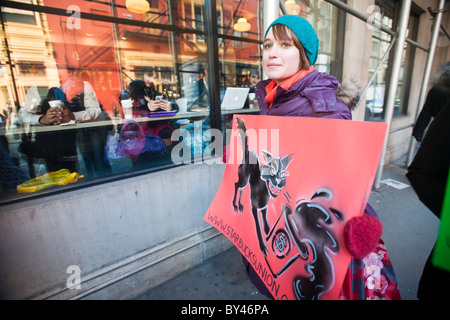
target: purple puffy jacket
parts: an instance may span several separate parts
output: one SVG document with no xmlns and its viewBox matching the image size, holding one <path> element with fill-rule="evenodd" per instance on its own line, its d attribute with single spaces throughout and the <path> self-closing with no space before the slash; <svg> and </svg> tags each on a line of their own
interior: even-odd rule
<svg viewBox="0 0 450 320">
<path fill-rule="evenodd" d="M 337 119 L 352 119 L 351 110 L 352 106 L 346 104 L 341 100 L 354 102 L 358 100 L 358 88 L 349 91 L 352 97 L 344 97 L 338 93 L 346 90 L 340 90 L 339 84 L 336 78 L 330 75 L 325 74 L 313 71 L 291 86 L 287 91 L 279 86 L 271 109 L 265 100 L 266 93 L 265 87 L 270 83 L 271 79 L 262 81 L 257 86 L 256 91 L 256 96 L 260 109 L 260 115 L 303 117 L 330 118 Z M 345 91 L 344 95 L 347 95 Z"/>
</svg>

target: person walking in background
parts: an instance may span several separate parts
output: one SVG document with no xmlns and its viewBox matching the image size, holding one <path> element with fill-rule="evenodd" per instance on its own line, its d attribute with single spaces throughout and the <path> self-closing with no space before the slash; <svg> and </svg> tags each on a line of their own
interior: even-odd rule
<svg viewBox="0 0 450 320">
<path fill-rule="evenodd" d="M 443 107 L 450 99 L 450 62 L 442 67 L 432 87 L 428 93 L 425 103 L 421 112 L 420 113 L 413 130 L 412 134 L 418 142 L 422 141 L 425 131 L 429 124 L 432 119 L 436 117 Z"/>
<path fill-rule="evenodd" d="M 433 214 L 440 218 L 449 174 L 450 160 L 450 100 L 442 108 L 430 126 L 411 164 L 408 168 L 407 177 L 420 200 L 429 208 Z M 418 298 L 422 300 L 450 299 L 450 293 L 448 289 L 450 285 L 450 273 L 433 265 L 431 261 L 432 254 L 430 254 L 426 263 L 419 283 L 418 294 Z"/>
</svg>

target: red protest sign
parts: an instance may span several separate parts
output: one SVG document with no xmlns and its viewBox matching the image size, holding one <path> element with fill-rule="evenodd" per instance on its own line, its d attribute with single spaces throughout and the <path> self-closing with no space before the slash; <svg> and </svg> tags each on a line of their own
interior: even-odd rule
<svg viewBox="0 0 450 320">
<path fill-rule="evenodd" d="M 275 299 L 337 299 L 351 258 L 343 241 L 344 224 L 351 218 L 362 214 L 368 199 L 380 157 L 386 131 L 387 124 L 328 119 L 260 116 L 235 116 L 229 151 L 230 155 L 221 185 L 204 219 L 231 240 L 253 267 Z"/>
</svg>

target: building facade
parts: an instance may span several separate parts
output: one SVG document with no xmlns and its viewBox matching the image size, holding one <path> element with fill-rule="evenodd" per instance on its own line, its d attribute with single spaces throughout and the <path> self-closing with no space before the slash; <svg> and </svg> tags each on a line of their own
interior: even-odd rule
<svg viewBox="0 0 450 320">
<path fill-rule="evenodd" d="M 0 209 L 0 296 L 4 299 L 85 299 L 132 298 L 227 249 L 232 245 L 203 219 L 222 178 L 224 167 L 220 157 L 233 114 L 240 113 L 257 114 L 258 110 L 250 93 L 239 110 L 220 105 L 226 89 L 232 87 L 253 89 L 254 84 L 265 77 L 261 65 L 261 46 L 264 28 L 273 16 L 291 13 L 300 15 L 312 23 L 320 39 L 320 50 L 315 69 L 335 75 L 341 83 L 354 78 L 365 91 L 352 117 L 356 121 L 386 121 L 385 108 L 394 60 L 392 46 L 398 28 L 402 0 L 295 1 L 294 7 L 284 1 L 242 0 L 137 0 L 86 1 L 18 0 L 1 4 L 2 42 L 0 77 L 0 130 L 2 154 Z M 435 14 L 439 1 L 416 0 L 412 2 L 390 129 L 384 163 L 394 161 L 408 152 L 422 87 Z M 35 191 L 17 187 L 30 179 L 65 168 L 73 168 L 80 176 L 77 182 Z M 39 124 L 55 91 L 74 115 L 74 124 L 59 126 Z M 430 75 L 437 74 L 442 65 L 450 61 L 449 39 L 446 30 L 450 29 L 447 2 Z M 148 132 L 159 138 L 164 145 L 157 153 L 133 144 L 140 152 L 132 153 L 117 141 L 133 142 L 133 136 Z M 148 89 L 167 101 L 176 112 L 155 116 L 143 107 L 150 95 Z M 222 143 L 212 144 L 211 132 L 223 132 Z M 132 101 L 136 112 L 129 119 L 124 100 Z M 274 3 L 279 10 L 267 12 Z"/>
</svg>

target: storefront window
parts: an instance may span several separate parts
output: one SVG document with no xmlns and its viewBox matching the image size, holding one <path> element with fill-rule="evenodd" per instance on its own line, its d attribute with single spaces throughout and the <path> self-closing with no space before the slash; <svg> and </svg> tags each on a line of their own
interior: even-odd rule
<svg viewBox="0 0 450 320">
<path fill-rule="evenodd" d="M 70 2 L 22 0 L 9 2 L 10 7 L 2 7 L 2 40 L 0 79 L 1 193 L 0 200 L 20 198 L 16 186 L 30 179 L 65 168 L 82 175 L 78 183 L 173 165 L 172 150 L 190 136 L 186 135 L 172 141 L 172 133 L 180 128 L 189 133 L 200 124 L 206 130 L 209 126 L 209 104 L 203 80 L 206 74 L 206 48 L 204 44 L 203 1 L 196 0 L 176 1 L 174 5 L 168 1 L 143 1 L 150 5 L 143 13 L 127 6 L 128 1 L 93 1 L 75 0 Z M 60 100 L 65 111 L 62 119 L 57 122 L 49 115 L 55 100 Z M 189 152 L 197 146 L 190 139 Z M 192 159 L 185 153 L 183 159 Z M 204 142 L 200 141 L 200 151 Z"/>
</svg>

